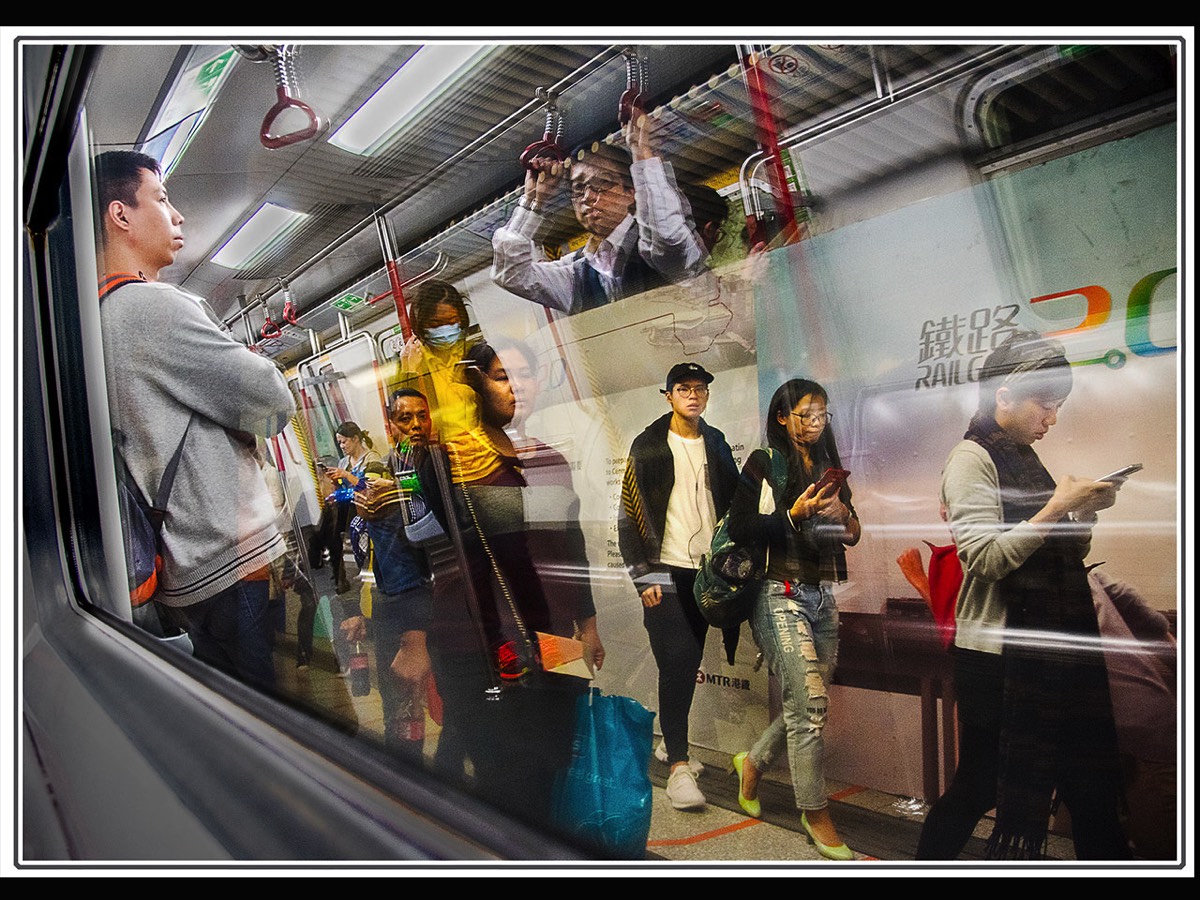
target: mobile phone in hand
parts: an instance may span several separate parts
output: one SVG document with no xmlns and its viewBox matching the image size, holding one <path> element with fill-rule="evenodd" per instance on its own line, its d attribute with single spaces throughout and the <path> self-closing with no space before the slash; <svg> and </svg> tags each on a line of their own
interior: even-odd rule
<svg viewBox="0 0 1200 900">
<path fill-rule="evenodd" d="M 828 485 L 833 485 L 835 493 L 840 490 L 851 471 L 832 467 L 828 469 L 814 485 L 814 493 L 819 493 Z"/>
<path fill-rule="evenodd" d="M 1125 466 L 1097 479 L 1098 481 L 1117 482 L 1122 481 L 1126 478 L 1142 469 L 1143 465 L 1139 463 Z"/>
</svg>

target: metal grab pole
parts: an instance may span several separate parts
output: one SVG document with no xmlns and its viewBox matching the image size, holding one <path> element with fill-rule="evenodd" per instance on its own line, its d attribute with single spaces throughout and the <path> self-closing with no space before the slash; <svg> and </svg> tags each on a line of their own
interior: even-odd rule
<svg viewBox="0 0 1200 900">
<path fill-rule="evenodd" d="M 760 64 L 763 55 L 751 45 L 739 45 L 743 74 L 759 134 L 759 142 L 768 163 L 768 176 L 785 243 L 792 243 L 799 238 L 794 207 L 783 164 L 778 139 L 778 126 L 772 108 L 769 82 Z M 767 239 L 761 232 L 761 224 L 757 222 L 750 223 L 752 245 Z"/>
<path fill-rule="evenodd" d="M 387 224 L 386 217 L 376 211 L 375 221 L 399 323 L 404 340 L 407 341 L 412 335 L 412 329 L 403 293 L 399 270 L 396 262 L 392 238 Z"/>
</svg>

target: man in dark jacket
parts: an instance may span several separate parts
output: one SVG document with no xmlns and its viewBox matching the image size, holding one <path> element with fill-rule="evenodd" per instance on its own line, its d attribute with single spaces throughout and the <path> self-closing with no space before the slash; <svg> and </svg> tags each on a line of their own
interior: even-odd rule
<svg viewBox="0 0 1200 900">
<path fill-rule="evenodd" d="M 688 719 L 708 627 L 694 600 L 694 583 L 702 555 L 708 551 L 714 526 L 728 510 L 739 476 L 731 451 L 722 432 L 703 421 L 713 376 L 697 363 L 679 363 L 670 369 L 663 392 L 671 411 L 650 424 L 632 443 L 623 483 L 618 528 L 621 554 L 643 603 L 644 622 L 659 672 L 659 715 L 670 772 L 667 794 L 675 809 L 700 809 L 706 802 L 694 779 L 702 767 L 689 761 Z"/>
</svg>

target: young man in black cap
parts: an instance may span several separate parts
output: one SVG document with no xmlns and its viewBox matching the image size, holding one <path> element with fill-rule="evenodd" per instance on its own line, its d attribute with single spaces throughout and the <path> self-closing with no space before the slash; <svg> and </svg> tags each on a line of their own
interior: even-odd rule
<svg viewBox="0 0 1200 900">
<path fill-rule="evenodd" d="M 689 762 L 688 719 L 708 627 L 694 600 L 694 583 L 701 556 L 708 551 L 714 526 L 728 509 L 740 474 L 723 433 L 703 420 L 713 376 L 697 363 L 678 363 L 670 369 L 663 392 L 670 410 L 651 424 L 632 442 L 623 483 L 618 528 L 621 554 L 642 600 L 644 621 L 658 669 L 659 716 L 670 774 L 666 793 L 676 809 L 699 809 L 707 803 L 695 781 L 701 764 Z"/>
</svg>

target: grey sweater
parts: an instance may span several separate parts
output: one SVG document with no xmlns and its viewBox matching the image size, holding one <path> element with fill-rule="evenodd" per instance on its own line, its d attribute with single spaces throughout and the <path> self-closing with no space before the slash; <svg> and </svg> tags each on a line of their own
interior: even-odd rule
<svg viewBox="0 0 1200 900">
<path fill-rule="evenodd" d="M 941 499 L 948 512 L 948 521 L 963 568 L 964 577 L 956 607 L 956 645 L 965 649 L 997 654 L 1002 652 L 1006 613 L 998 582 L 1023 564 L 1045 542 L 1038 529 L 1025 520 L 1010 526 L 1004 522 L 997 470 L 987 450 L 974 441 L 962 440 L 952 451 L 943 469 Z M 1080 558 L 1086 557 L 1090 544 L 1090 530 L 1078 537 Z"/>
<path fill-rule="evenodd" d="M 124 452 L 132 475 L 147 498 L 153 503 L 164 469 L 193 417 L 168 503 L 163 532 L 164 552 L 158 599 L 169 606 L 187 606 L 206 599 L 265 566 L 284 551 L 284 543 L 275 523 L 275 509 L 254 454 L 254 435 L 269 437 L 284 429 L 294 411 L 294 400 L 279 368 L 227 335 L 205 300 L 163 283 L 134 283 L 120 288 L 101 301 L 102 334 L 112 428 L 124 436 Z"/>
</svg>

